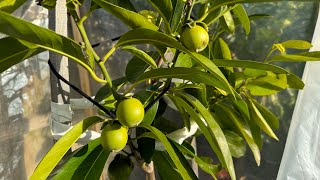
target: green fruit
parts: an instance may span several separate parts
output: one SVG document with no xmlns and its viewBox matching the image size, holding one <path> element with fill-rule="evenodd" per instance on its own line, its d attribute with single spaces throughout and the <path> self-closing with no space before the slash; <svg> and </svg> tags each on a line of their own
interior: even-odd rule
<svg viewBox="0 0 320 180">
<path fill-rule="evenodd" d="M 123 155 L 117 154 L 113 161 L 110 164 L 108 168 L 108 176 L 110 180 L 128 180 L 129 177 L 132 172 L 134 167 L 133 163 L 130 159 L 129 157 L 124 157 Z"/>
<path fill-rule="evenodd" d="M 134 127 L 141 123 L 144 117 L 144 108 L 143 104 L 137 99 L 135 98 L 127 98 L 129 99 L 125 99 L 119 102 L 118 107 L 117 105 L 116 115 L 119 121 L 123 126 L 130 127 Z"/>
<path fill-rule="evenodd" d="M 101 133 L 101 144 L 105 150 L 110 151 L 117 152 L 122 150 L 126 145 L 128 138 L 128 129 L 122 126 L 118 123 L 112 123 L 114 124 L 109 124 L 104 127 Z"/>
<path fill-rule="evenodd" d="M 209 42 L 209 37 L 208 33 L 202 26 L 198 25 L 195 25 L 190 27 L 186 25 L 182 32 L 180 40 L 181 40 L 181 43 L 191 51 L 195 52 L 199 52 L 205 49 Z"/>
</svg>

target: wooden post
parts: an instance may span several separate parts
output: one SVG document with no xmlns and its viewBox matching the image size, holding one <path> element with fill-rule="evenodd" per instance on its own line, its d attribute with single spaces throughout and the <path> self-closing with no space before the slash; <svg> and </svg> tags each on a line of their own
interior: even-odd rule
<svg viewBox="0 0 320 180">
<path fill-rule="evenodd" d="M 49 11 L 49 28 L 61 35 L 67 36 L 68 32 L 67 31 L 67 14 L 66 1 L 64 0 L 57 0 L 57 2 L 55 10 Z M 64 83 L 60 83 L 58 79 L 56 78 L 54 74 L 50 73 L 51 89 L 51 100 L 54 102 L 59 103 L 63 103 L 65 104 L 70 102 L 70 97 L 69 95 L 70 91 L 70 87 Z M 52 63 L 56 69 L 62 76 L 68 80 L 69 80 L 68 60 L 66 57 L 53 53 L 49 52 L 49 57 Z"/>
</svg>

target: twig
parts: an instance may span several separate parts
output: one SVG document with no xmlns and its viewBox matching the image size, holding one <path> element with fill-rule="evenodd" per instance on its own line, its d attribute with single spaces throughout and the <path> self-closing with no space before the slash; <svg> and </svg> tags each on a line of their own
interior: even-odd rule
<svg viewBox="0 0 320 180">
<path fill-rule="evenodd" d="M 89 96 L 77 87 L 76 86 L 72 84 L 59 74 L 54 67 L 49 58 L 48 62 L 50 69 L 57 78 L 63 81 L 63 82 L 67 84 L 73 89 L 81 95 L 87 99 L 92 103 L 95 105 L 103 111 L 113 119 L 116 119 L 115 113 L 114 115 L 113 113 L 109 111 L 104 107 L 100 104 L 94 100 Z"/>
<path fill-rule="evenodd" d="M 104 41 L 91 45 L 93 47 L 91 48 L 96 48 L 97 47 L 101 44 L 105 42 L 112 41 L 113 42 L 118 40 L 122 37 L 120 36 Z"/>
</svg>

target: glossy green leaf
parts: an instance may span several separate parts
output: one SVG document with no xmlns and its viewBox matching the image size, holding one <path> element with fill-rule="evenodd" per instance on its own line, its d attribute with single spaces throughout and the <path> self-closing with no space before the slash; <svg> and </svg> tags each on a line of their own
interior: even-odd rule
<svg viewBox="0 0 320 180">
<path fill-rule="evenodd" d="M 267 71 L 256 69 L 254 69 L 246 68 L 243 72 L 244 75 L 248 77 L 256 77 L 263 76 L 267 75 Z"/>
<path fill-rule="evenodd" d="M 134 83 L 145 71 L 149 66 L 148 64 L 143 61 L 139 58 L 135 56 L 129 61 L 129 62 L 126 67 L 125 74 L 127 79 L 130 83 Z"/>
<path fill-rule="evenodd" d="M 0 39 L 0 47 L 1 51 L 0 56 L 0 73 L 6 70 L 12 66 L 26 59 L 42 52 L 46 50 L 40 48 L 35 45 L 28 43 L 24 41 L 15 39 L 10 37 L 5 37 L 7 38 Z"/>
<path fill-rule="evenodd" d="M 214 46 L 214 57 L 217 59 L 222 59 L 231 60 L 232 58 L 231 52 L 227 44 L 222 38 L 218 38 Z"/>
<path fill-rule="evenodd" d="M 235 133 L 236 132 L 226 130 L 225 132 L 224 130 L 224 134 L 228 143 L 229 148 L 232 156 L 238 158 L 239 158 L 245 155 L 246 151 L 246 145 L 245 141 L 242 137 Z"/>
<path fill-rule="evenodd" d="M 11 14 L 12 13 L 17 9 L 22 6 L 26 1 L 27 3 L 27 0 L 2 0 L 0 3 L 0 11 L 3 11 Z"/>
<path fill-rule="evenodd" d="M 216 142 L 222 154 L 222 158 L 218 156 L 221 162 L 223 156 L 223 161 L 222 161 L 225 167 L 229 172 L 232 179 L 235 179 L 235 175 L 233 163 L 232 159 L 228 145 L 226 146 L 227 142 L 223 132 L 220 127 L 207 108 L 205 108 L 201 102 L 199 100 L 188 94 L 181 94 L 181 96 L 185 99 L 197 109 L 197 110 L 205 120 L 207 124 L 208 127 L 216 138 Z"/>
<path fill-rule="evenodd" d="M 228 92 L 229 90 L 221 81 L 214 76 L 212 74 L 201 71 L 194 68 L 172 67 L 174 68 L 165 68 L 153 69 L 144 73 L 138 78 L 136 83 L 139 83 L 148 79 L 170 78 L 176 78 L 180 79 L 189 80 L 196 83 L 202 83 L 217 87 Z"/>
<path fill-rule="evenodd" d="M 231 60 L 232 58 L 231 52 L 228 45 L 227 44 L 222 38 L 218 38 L 215 43 L 214 46 L 213 50 L 213 54 L 214 58 L 218 59 L 222 59 Z M 234 72 L 234 71 L 232 67 L 225 67 L 225 69 L 221 71 L 226 71 L 226 75 L 227 74 L 229 75 L 230 72 Z"/>
<path fill-rule="evenodd" d="M 154 126 L 160 130 L 165 133 L 170 133 L 181 128 L 176 122 L 169 120 L 161 116 L 157 117 L 154 121 Z M 162 103 L 160 103 L 159 108 L 161 104 Z"/>
<path fill-rule="evenodd" d="M 277 140 L 278 140 L 277 136 L 275 134 L 272 129 L 267 122 L 263 116 L 260 112 L 259 110 L 252 101 L 251 99 L 247 99 L 249 100 L 249 108 L 251 116 L 251 119 L 249 120 L 255 121 L 258 126 L 266 133 L 271 137 Z"/>
<path fill-rule="evenodd" d="M 84 146 L 71 157 L 58 172 L 54 177 L 53 179 L 55 180 L 72 179 L 82 179 L 99 180 L 102 172 L 104 168 L 105 164 L 110 153 L 104 150 L 100 143 L 100 138 L 98 138 L 88 143 L 88 144 Z"/>
<path fill-rule="evenodd" d="M 129 52 L 142 60 L 148 64 L 152 66 L 150 67 L 157 68 L 157 64 L 155 62 L 153 58 L 143 51 L 132 46 L 124 46 L 122 49 Z"/>
<path fill-rule="evenodd" d="M 138 126 L 147 129 L 153 133 L 161 142 L 164 146 L 170 157 L 180 174 L 183 178 L 183 179 L 188 180 L 193 178 L 191 177 L 190 177 L 187 171 L 181 163 L 179 159 L 179 158 L 175 152 L 175 151 L 167 138 L 161 131 L 154 127 L 145 124 L 141 124 Z"/>
<path fill-rule="evenodd" d="M 254 121 L 250 120 L 247 121 L 247 122 L 251 132 L 252 136 L 253 139 L 255 143 L 256 143 L 260 150 L 262 149 L 263 141 L 262 137 L 262 133 L 261 129 Z M 250 119 L 253 119 L 253 117 L 250 117 Z M 251 113 L 250 115 L 252 115 Z"/>
<path fill-rule="evenodd" d="M 281 45 L 285 48 L 300 49 L 310 49 L 312 46 L 312 44 L 307 41 L 301 40 L 287 40 L 289 41 L 282 42 Z"/>
<path fill-rule="evenodd" d="M 249 119 L 250 119 L 249 109 L 246 102 L 241 99 L 236 100 L 232 98 L 229 98 L 235 106 L 240 112 L 240 113 L 243 117 L 244 118 L 248 120 Z"/>
<path fill-rule="evenodd" d="M 193 66 L 195 63 L 190 56 L 191 55 L 189 55 L 185 53 L 180 53 L 174 65 L 176 67 L 185 67 L 189 68 L 193 67 Z"/>
<path fill-rule="evenodd" d="M 235 179 L 235 174 L 234 167 L 231 154 L 228 146 L 227 141 L 219 125 L 218 124 L 207 109 L 202 105 L 200 101 L 190 95 L 184 94 L 182 94 L 183 98 L 188 102 L 192 104 L 197 110 L 205 120 L 208 126 L 209 127 L 207 127 L 193 108 L 181 98 L 175 97 L 170 96 L 170 98 L 174 98 L 177 103 L 181 104 L 198 125 L 203 134 L 206 138 L 211 147 L 223 165 L 229 172 L 232 179 Z"/>
<path fill-rule="evenodd" d="M 235 26 L 234 21 L 232 15 L 230 11 L 228 11 L 224 13 L 222 17 L 219 18 L 220 22 L 220 25 L 227 31 L 231 33 L 233 33 L 235 30 Z"/>
<path fill-rule="evenodd" d="M 186 159 L 182 152 L 180 150 L 175 144 L 179 144 L 169 139 L 169 141 L 171 144 L 175 152 L 180 160 L 180 161 L 186 169 L 190 177 L 194 180 L 198 180 L 198 178 L 195 174 L 192 168 L 189 163 Z"/>
<path fill-rule="evenodd" d="M 148 1 L 153 7 L 160 15 L 164 20 L 168 25 L 170 21 L 172 16 L 173 10 L 173 9 L 172 5 L 171 0 L 148 0 Z"/>
<path fill-rule="evenodd" d="M 14 38 L 20 39 L 34 44 L 42 48 L 46 49 L 65 55 L 69 57 L 71 56 L 77 59 L 79 59 L 85 62 L 88 61 L 84 57 L 81 50 L 81 46 L 76 42 L 66 37 L 57 34 L 53 31 L 35 25 L 31 23 L 2 12 L 0 12 L 0 32 L 10 36 Z"/>
<path fill-rule="evenodd" d="M 219 8 L 216 9 L 208 13 L 205 18 L 202 22 L 207 23 L 205 24 L 209 25 L 213 23 L 219 19 L 224 13 L 230 10 L 229 8 L 229 10 L 225 9 L 223 9 L 219 7 Z"/>
<path fill-rule="evenodd" d="M 253 79 L 248 81 L 245 87 L 249 90 L 252 95 L 257 96 L 271 95 L 272 94 L 278 93 L 278 92 L 283 90 L 288 87 L 287 80 L 287 76 L 284 74 L 275 74 L 271 72 L 268 72 L 267 75 Z"/>
<path fill-rule="evenodd" d="M 312 52 L 307 52 L 295 54 L 282 54 L 273 56 L 268 62 L 278 61 L 293 62 L 298 62 L 315 61 L 320 61 L 320 51 L 316 51 Z"/>
<path fill-rule="evenodd" d="M 182 1 L 184 0 L 173 0 L 171 1 L 173 5 L 172 4 L 173 8 L 173 14 L 171 19 L 171 23 L 170 25 L 173 32 L 176 32 L 178 28 L 180 23 L 181 23 L 181 16 L 182 18 L 185 2 Z"/>
<path fill-rule="evenodd" d="M 199 83 L 198 88 L 184 88 L 183 92 L 184 92 L 191 95 L 199 100 L 203 105 L 207 107 L 209 104 L 207 100 L 207 88 L 205 84 L 200 84 Z"/>
<path fill-rule="evenodd" d="M 212 6 L 219 6 L 226 5 L 230 5 L 238 3 L 255 3 L 268 2 L 272 2 L 287 1 L 285 0 L 226 0 L 228 1 L 224 0 L 209 0 L 209 2 L 212 2 Z M 292 1 L 302 2 L 306 2 L 310 1 L 313 2 L 316 0 L 294 0 Z"/>
<path fill-rule="evenodd" d="M 242 60 L 233 60 L 231 61 L 218 59 L 214 59 L 213 61 L 217 66 L 222 67 L 236 67 L 247 68 L 263 70 L 267 71 L 271 71 L 277 74 L 286 74 L 287 76 L 287 83 L 289 86 L 289 88 L 299 89 L 303 89 L 304 85 L 303 81 L 298 77 L 294 74 L 293 74 L 286 70 L 278 66 L 273 65 L 254 61 Z"/>
<path fill-rule="evenodd" d="M 150 132 L 147 130 L 143 128 L 136 128 L 136 135 L 138 138 L 137 137 L 138 150 L 141 157 L 146 163 L 151 163 L 155 150 L 155 142 L 154 135 Z"/>
<path fill-rule="evenodd" d="M 213 177 L 211 178 L 217 179 L 215 175 L 216 173 L 220 171 L 221 167 L 220 165 L 215 165 L 211 163 L 208 163 L 204 161 L 193 152 L 188 149 L 182 145 L 179 144 L 173 141 L 172 140 L 172 144 L 174 144 L 181 152 L 190 156 L 194 159 L 200 168 L 204 171 L 208 173 Z"/>
<path fill-rule="evenodd" d="M 159 102 L 157 101 L 145 114 L 143 121 L 143 123 L 151 125 L 153 121 L 155 118 L 156 114 L 158 110 Z"/>
<path fill-rule="evenodd" d="M 134 6 L 130 1 L 131 0 L 116 0 L 118 6 L 122 7 L 128 10 L 136 12 L 136 10 Z"/>
<path fill-rule="evenodd" d="M 233 9 L 232 10 L 233 13 L 237 16 L 243 27 L 247 35 L 250 33 L 250 21 L 245 9 L 242 5 L 239 5 L 237 6 Z"/>
<path fill-rule="evenodd" d="M 99 117 L 95 116 L 93 116 L 83 120 L 78 123 L 71 129 L 60 139 L 59 139 L 49 151 L 42 159 L 33 173 L 30 178 L 30 180 L 45 179 L 47 178 L 50 173 L 70 148 L 80 137 L 89 127 L 103 120 Z"/>
<path fill-rule="evenodd" d="M 120 19 L 120 20 L 131 28 L 133 29 L 136 28 L 145 28 L 154 30 L 158 30 L 158 27 L 152 23 L 148 21 L 145 17 L 137 13 L 123 8 L 115 5 L 105 0 L 93 0 L 95 3 L 104 9 L 109 12 L 116 17 Z"/>
<path fill-rule="evenodd" d="M 87 69 L 90 69 L 87 64 L 87 60 L 84 56 L 82 52 L 81 46 L 76 42 L 66 37 L 57 34 L 53 31 L 35 25 L 29 22 L 17 18 L 6 13 L 0 11 L 0 32 L 9 36 L 31 43 L 35 45 L 39 48 L 46 49 L 60 54 L 68 57 L 76 61 Z"/>
<path fill-rule="evenodd" d="M 189 115 L 185 110 L 182 105 L 176 102 L 175 103 L 175 99 L 171 98 L 171 102 L 172 100 L 175 105 L 177 109 L 180 113 L 183 120 L 184 125 L 188 130 L 189 132 L 191 128 L 191 124 Z"/>
<path fill-rule="evenodd" d="M 178 180 L 183 179 L 181 176 L 181 175 L 175 167 L 173 163 L 168 154 L 164 151 L 155 151 L 153 158 L 153 160 L 155 167 L 161 178 L 162 180 L 167 179 Z"/>
<path fill-rule="evenodd" d="M 263 106 L 258 103 L 255 99 L 251 99 L 251 101 L 257 108 L 266 121 L 269 126 L 270 124 L 270 127 L 274 129 L 278 129 L 279 127 L 279 121 L 277 117 L 271 112 Z"/>
<path fill-rule="evenodd" d="M 193 52 L 191 52 L 175 39 L 163 33 L 147 29 L 133 29 L 122 36 L 116 45 L 116 47 L 135 44 L 148 44 L 159 45 L 169 47 L 173 47 L 190 55 L 192 58 L 194 60 L 203 66 L 211 73 L 219 79 L 223 85 L 227 87 L 230 89 L 226 92 L 231 92 L 233 95 L 233 90 L 227 80 L 217 66 L 210 60 L 204 56 L 200 54 Z"/>
<path fill-rule="evenodd" d="M 258 166 L 260 165 L 261 155 L 260 156 L 260 151 L 258 146 L 255 142 L 252 136 L 251 132 L 249 128 L 243 121 L 238 118 L 236 114 L 234 114 L 232 109 L 228 106 L 221 103 L 218 103 L 217 105 L 232 121 L 241 134 L 244 138 L 248 144 L 250 148 L 253 153 L 255 159 Z"/>
</svg>

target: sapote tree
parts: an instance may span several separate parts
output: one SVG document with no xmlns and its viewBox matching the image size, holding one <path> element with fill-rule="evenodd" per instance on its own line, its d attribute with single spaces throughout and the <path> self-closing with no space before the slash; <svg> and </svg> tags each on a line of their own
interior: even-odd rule
<svg viewBox="0 0 320 180">
<path fill-rule="evenodd" d="M 87 98 L 100 109 L 96 116 L 88 117 L 78 123 L 56 143 L 38 165 L 30 179 L 46 179 L 83 132 L 96 123 L 102 123 L 102 136 L 75 151 L 53 176 L 54 179 L 82 178 L 98 179 L 111 152 L 118 153 L 108 173 L 113 178 L 121 166 L 116 165 L 122 163 L 125 171 L 122 177 L 127 178 L 133 169 L 132 159 L 147 172 L 148 165 L 154 163 L 159 175 L 164 179 L 198 179 L 187 160 L 193 158 L 201 169 L 216 179 L 215 174 L 222 170 L 229 173 L 231 179 L 236 179 L 233 161 L 233 157 L 240 157 L 244 155 L 248 144 L 249 149 L 247 153 L 251 152 L 259 166 L 261 158 L 260 152 L 263 144 L 262 133 L 278 140 L 274 130 L 279 127 L 279 121 L 271 112 L 255 100 L 254 96 L 266 96 L 277 93 L 287 88 L 302 89 L 304 85 L 300 78 L 285 69 L 271 63 L 277 61 L 320 61 L 320 52 L 307 52 L 312 45 L 308 42 L 300 40 L 291 40 L 275 44 L 263 62 L 233 59 L 231 51 L 221 35 L 225 33 L 234 33 L 235 26 L 242 26 L 248 35 L 250 31 L 250 21 L 267 16 L 247 15 L 243 3 L 273 2 L 270 0 L 146 0 L 155 11 L 143 10 L 139 12 L 131 0 L 92 0 L 90 8 L 84 16 L 80 16 L 76 10 L 86 0 L 67 0 L 68 11 L 79 29 L 83 42 L 76 42 L 71 38 L 62 36 L 50 30 L 32 24 L 10 14 L 26 1 L 12 0 L 0 4 L 0 32 L 8 36 L 0 40 L 1 51 L 0 56 L 0 72 L 30 57 L 47 50 L 67 57 L 80 65 L 87 70 L 94 81 L 101 83 L 102 87 L 97 93 L 95 99 Z M 97 54 L 91 44 L 83 24 L 94 11 L 102 8 L 120 20 L 131 29 L 122 35 L 107 54 Z M 107 68 L 107 60 L 119 48 L 134 55 L 125 68 L 126 76 L 117 80 L 110 77 Z M 184 126 L 190 133 L 183 138 L 175 138 L 174 133 L 167 132 L 173 128 L 166 128 L 168 121 L 162 116 L 167 103 L 181 114 Z M 190 144 L 190 139 L 195 136 L 196 131 L 205 138 L 220 163 L 213 164 L 209 157 L 204 157 L 196 153 Z M 51 9 L 55 8 L 56 0 L 37 0 L 38 5 Z M 152 44 L 151 48 L 142 50 L 137 47 L 138 44 Z M 132 89 L 143 83 L 147 89 L 136 92 Z M 297 54 L 286 54 L 289 48 L 302 50 Z M 119 89 L 126 84 L 128 88 L 121 94 Z M 103 77 L 99 77 L 96 72 L 97 67 L 101 70 Z M 59 78 L 64 79 L 56 73 L 49 60 L 49 65 Z M 161 147 L 156 148 L 160 143 Z"/>
</svg>

